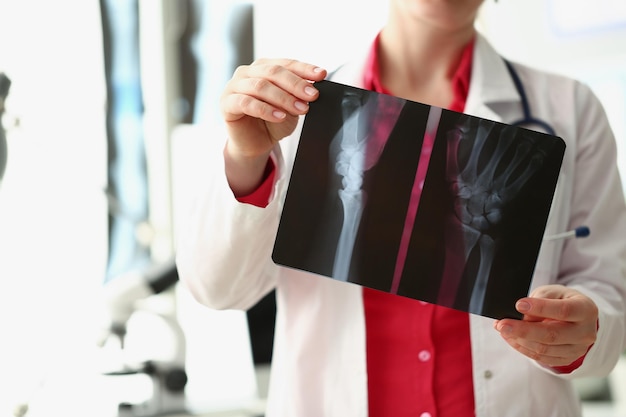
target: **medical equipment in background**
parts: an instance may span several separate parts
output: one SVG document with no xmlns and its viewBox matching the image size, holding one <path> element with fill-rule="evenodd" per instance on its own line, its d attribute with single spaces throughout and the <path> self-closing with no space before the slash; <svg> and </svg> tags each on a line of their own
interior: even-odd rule
<svg viewBox="0 0 626 417">
<path fill-rule="evenodd" d="M 105 308 L 107 312 L 107 322 L 97 344 L 103 348 L 113 340 L 119 343 L 118 347 L 123 352 L 126 347 L 128 323 L 132 316 L 139 311 L 158 316 L 166 325 L 174 341 L 173 353 L 169 359 L 146 359 L 137 363 L 123 359 L 111 368 L 103 371 L 104 375 L 115 377 L 142 374 L 149 376 L 152 383 L 152 394 L 146 401 L 136 404 L 121 401 L 118 405 L 118 417 L 138 417 L 161 416 L 186 413 L 186 405 L 185 389 L 187 382 L 187 375 L 185 367 L 186 353 L 185 336 L 174 311 L 164 312 L 142 306 L 142 302 L 173 287 L 178 281 L 178 274 L 174 260 L 155 266 L 145 270 L 129 272 L 106 283 L 103 290 Z M 159 344 L 159 340 L 155 340 L 154 344 Z"/>
<path fill-rule="evenodd" d="M 2 122 L 2 117 L 4 113 L 5 108 L 4 107 L 6 98 L 8 94 L 11 83 L 10 79 L 4 73 L 0 72 L 0 184 L 6 168 L 8 156 L 8 149 L 5 131 Z"/>
<path fill-rule="evenodd" d="M 244 343 L 249 342 L 244 312 L 214 312 L 196 304 L 184 290 L 166 291 L 157 283 L 172 284 L 176 271 L 170 259 L 174 252 L 174 207 L 178 199 L 174 198 L 171 152 L 174 144 L 172 132 L 189 110 L 202 107 L 203 118 L 214 109 L 211 93 L 219 87 L 221 78 L 231 74 L 238 64 L 252 62 L 252 4 L 220 0 L 138 0 L 137 5 L 142 98 L 144 111 L 142 115 L 148 186 L 148 218 L 138 224 L 140 230 L 136 230 L 139 243 L 148 248 L 151 263 L 171 265 L 171 275 L 165 271 L 163 276 L 172 278 L 161 281 L 154 272 L 136 273 L 114 272 L 104 285 L 110 318 L 104 334 L 105 351 L 119 342 L 118 350 L 132 351 L 134 338 L 148 329 L 133 327 L 140 319 L 146 319 L 142 307 L 168 302 L 175 307 L 165 316 L 173 330 L 178 329 L 178 353 L 165 364 L 151 359 L 150 363 L 186 369 L 187 382 L 183 393 L 168 392 L 170 398 L 165 399 L 162 390 L 151 397 L 148 406 L 120 404 L 119 416 L 160 415 L 173 413 L 178 405 L 172 399 L 184 400 L 187 412 L 200 413 L 215 409 L 244 406 L 257 403 L 256 383 L 250 348 Z M 107 195 L 110 204 L 124 220 L 134 220 L 133 213 L 124 210 L 118 200 Z M 140 349 L 141 357 L 153 358 L 151 341 L 161 333 L 149 332 L 148 345 Z M 117 360 L 118 365 L 145 374 L 139 365 L 127 364 Z M 125 371 L 110 371 L 111 378 L 123 378 Z M 193 94 L 184 96 L 184 86 L 192 86 Z M 153 378 L 155 387 L 164 381 Z M 189 82 L 197 78 L 198 87 Z M 194 59 L 187 55 L 191 47 Z M 156 404 L 159 396 L 162 404 Z"/>
</svg>

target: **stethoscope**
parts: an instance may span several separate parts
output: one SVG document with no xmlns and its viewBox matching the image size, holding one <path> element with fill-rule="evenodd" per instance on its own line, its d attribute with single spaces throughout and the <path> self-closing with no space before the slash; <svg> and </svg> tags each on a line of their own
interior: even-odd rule
<svg viewBox="0 0 626 417">
<path fill-rule="evenodd" d="M 518 93 L 521 99 L 521 102 L 523 114 L 523 118 L 508 124 L 515 126 L 522 127 L 536 126 L 542 129 L 545 133 L 556 136 L 556 132 L 552 126 L 546 122 L 533 116 L 531 112 L 530 107 L 526 93 L 520 78 L 517 72 L 511 63 L 505 59 L 504 61 L 506 65 Z"/>
<path fill-rule="evenodd" d="M 545 133 L 556 136 L 556 133 L 553 127 L 545 121 L 534 117 L 531 112 L 529 103 L 525 89 L 517 72 L 511 63 L 505 59 L 504 60 L 506 65 L 521 100 L 523 114 L 523 118 L 508 124 L 513 126 L 524 127 L 536 126 L 542 129 Z M 558 234 L 544 236 L 543 241 L 552 241 L 571 238 L 583 238 L 589 236 L 591 230 L 586 226 L 579 226 L 577 228 Z"/>
</svg>

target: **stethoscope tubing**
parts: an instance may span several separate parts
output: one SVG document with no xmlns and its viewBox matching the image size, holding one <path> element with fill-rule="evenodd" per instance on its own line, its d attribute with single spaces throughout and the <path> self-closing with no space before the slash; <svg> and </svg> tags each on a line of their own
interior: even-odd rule
<svg viewBox="0 0 626 417">
<path fill-rule="evenodd" d="M 519 127 L 527 127 L 533 125 L 540 127 L 544 132 L 555 137 L 556 133 L 553 127 L 546 122 L 533 116 L 530 107 L 527 95 L 525 89 L 517 72 L 508 60 L 504 59 L 506 65 L 521 100 L 523 114 L 523 118 L 508 124 Z"/>
</svg>

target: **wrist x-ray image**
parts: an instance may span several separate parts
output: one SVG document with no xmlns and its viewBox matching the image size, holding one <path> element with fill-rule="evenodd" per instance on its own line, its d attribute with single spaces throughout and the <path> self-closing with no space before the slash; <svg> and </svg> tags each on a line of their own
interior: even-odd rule
<svg viewBox="0 0 626 417">
<path fill-rule="evenodd" d="M 516 300 L 527 295 L 546 224 L 565 149 L 565 142 L 557 137 L 328 81 L 315 83 L 321 95 L 311 106 L 305 119 L 273 251 L 274 263 L 330 278 L 493 318 L 521 317 L 514 307 Z"/>
</svg>

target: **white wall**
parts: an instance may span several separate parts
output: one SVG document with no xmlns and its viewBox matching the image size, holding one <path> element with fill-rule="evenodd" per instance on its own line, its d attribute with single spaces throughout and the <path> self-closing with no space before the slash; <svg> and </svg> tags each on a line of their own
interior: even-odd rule
<svg viewBox="0 0 626 417">
<path fill-rule="evenodd" d="M 609 65 L 619 65 L 623 70 L 626 66 L 626 2 L 611 0 L 598 0 L 594 2 L 574 0 L 501 0 L 496 3 L 488 0 L 483 8 L 480 28 L 499 51 L 505 56 L 531 65 L 564 73 L 579 74 L 586 69 L 592 70 Z M 581 20 L 581 15 L 590 17 L 587 22 Z"/>
<path fill-rule="evenodd" d="M 0 293 L 0 414 L 37 387 L 42 377 L 49 383 L 56 378 L 66 378 L 72 371 L 86 370 L 90 351 L 84 347 L 95 347 L 93 304 L 95 292 L 103 278 L 106 258 L 107 232 L 106 205 L 103 189 L 106 184 L 106 140 L 104 126 L 104 85 L 98 2 L 83 0 L 0 0 L 0 71 L 6 72 L 13 82 L 7 102 L 6 123 L 19 118 L 20 125 L 7 131 L 9 153 L 7 169 L 0 190 L 0 278 L 3 287 Z M 85 405 L 88 382 L 73 386 L 75 406 Z"/>
<path fill-rule="evenodd" d="M 313 2 L 302 0 L 255 0 L 255 56 L 262 57 L 293 58 L 309 62 L 331 70 L 345 61 L 354 51 L 355 47 L 367 45 L 367 39 L 372 39 L 385 21 L 387 14 L 387 1 L 329 0 L 320 0 Z"/>
<path fill-rule="evenodd" d="M 615 134 L 618 146 L 618 163 L 626 186 L 626 3 L 622 0 L 600 0 L 593 2 L 582 0 L 501 0 L 497 3 L 487 0 L 478 26 L 504 56 L 541 68 L 574 77 L 588 84 L 602 101 Z"/>
</svg>

